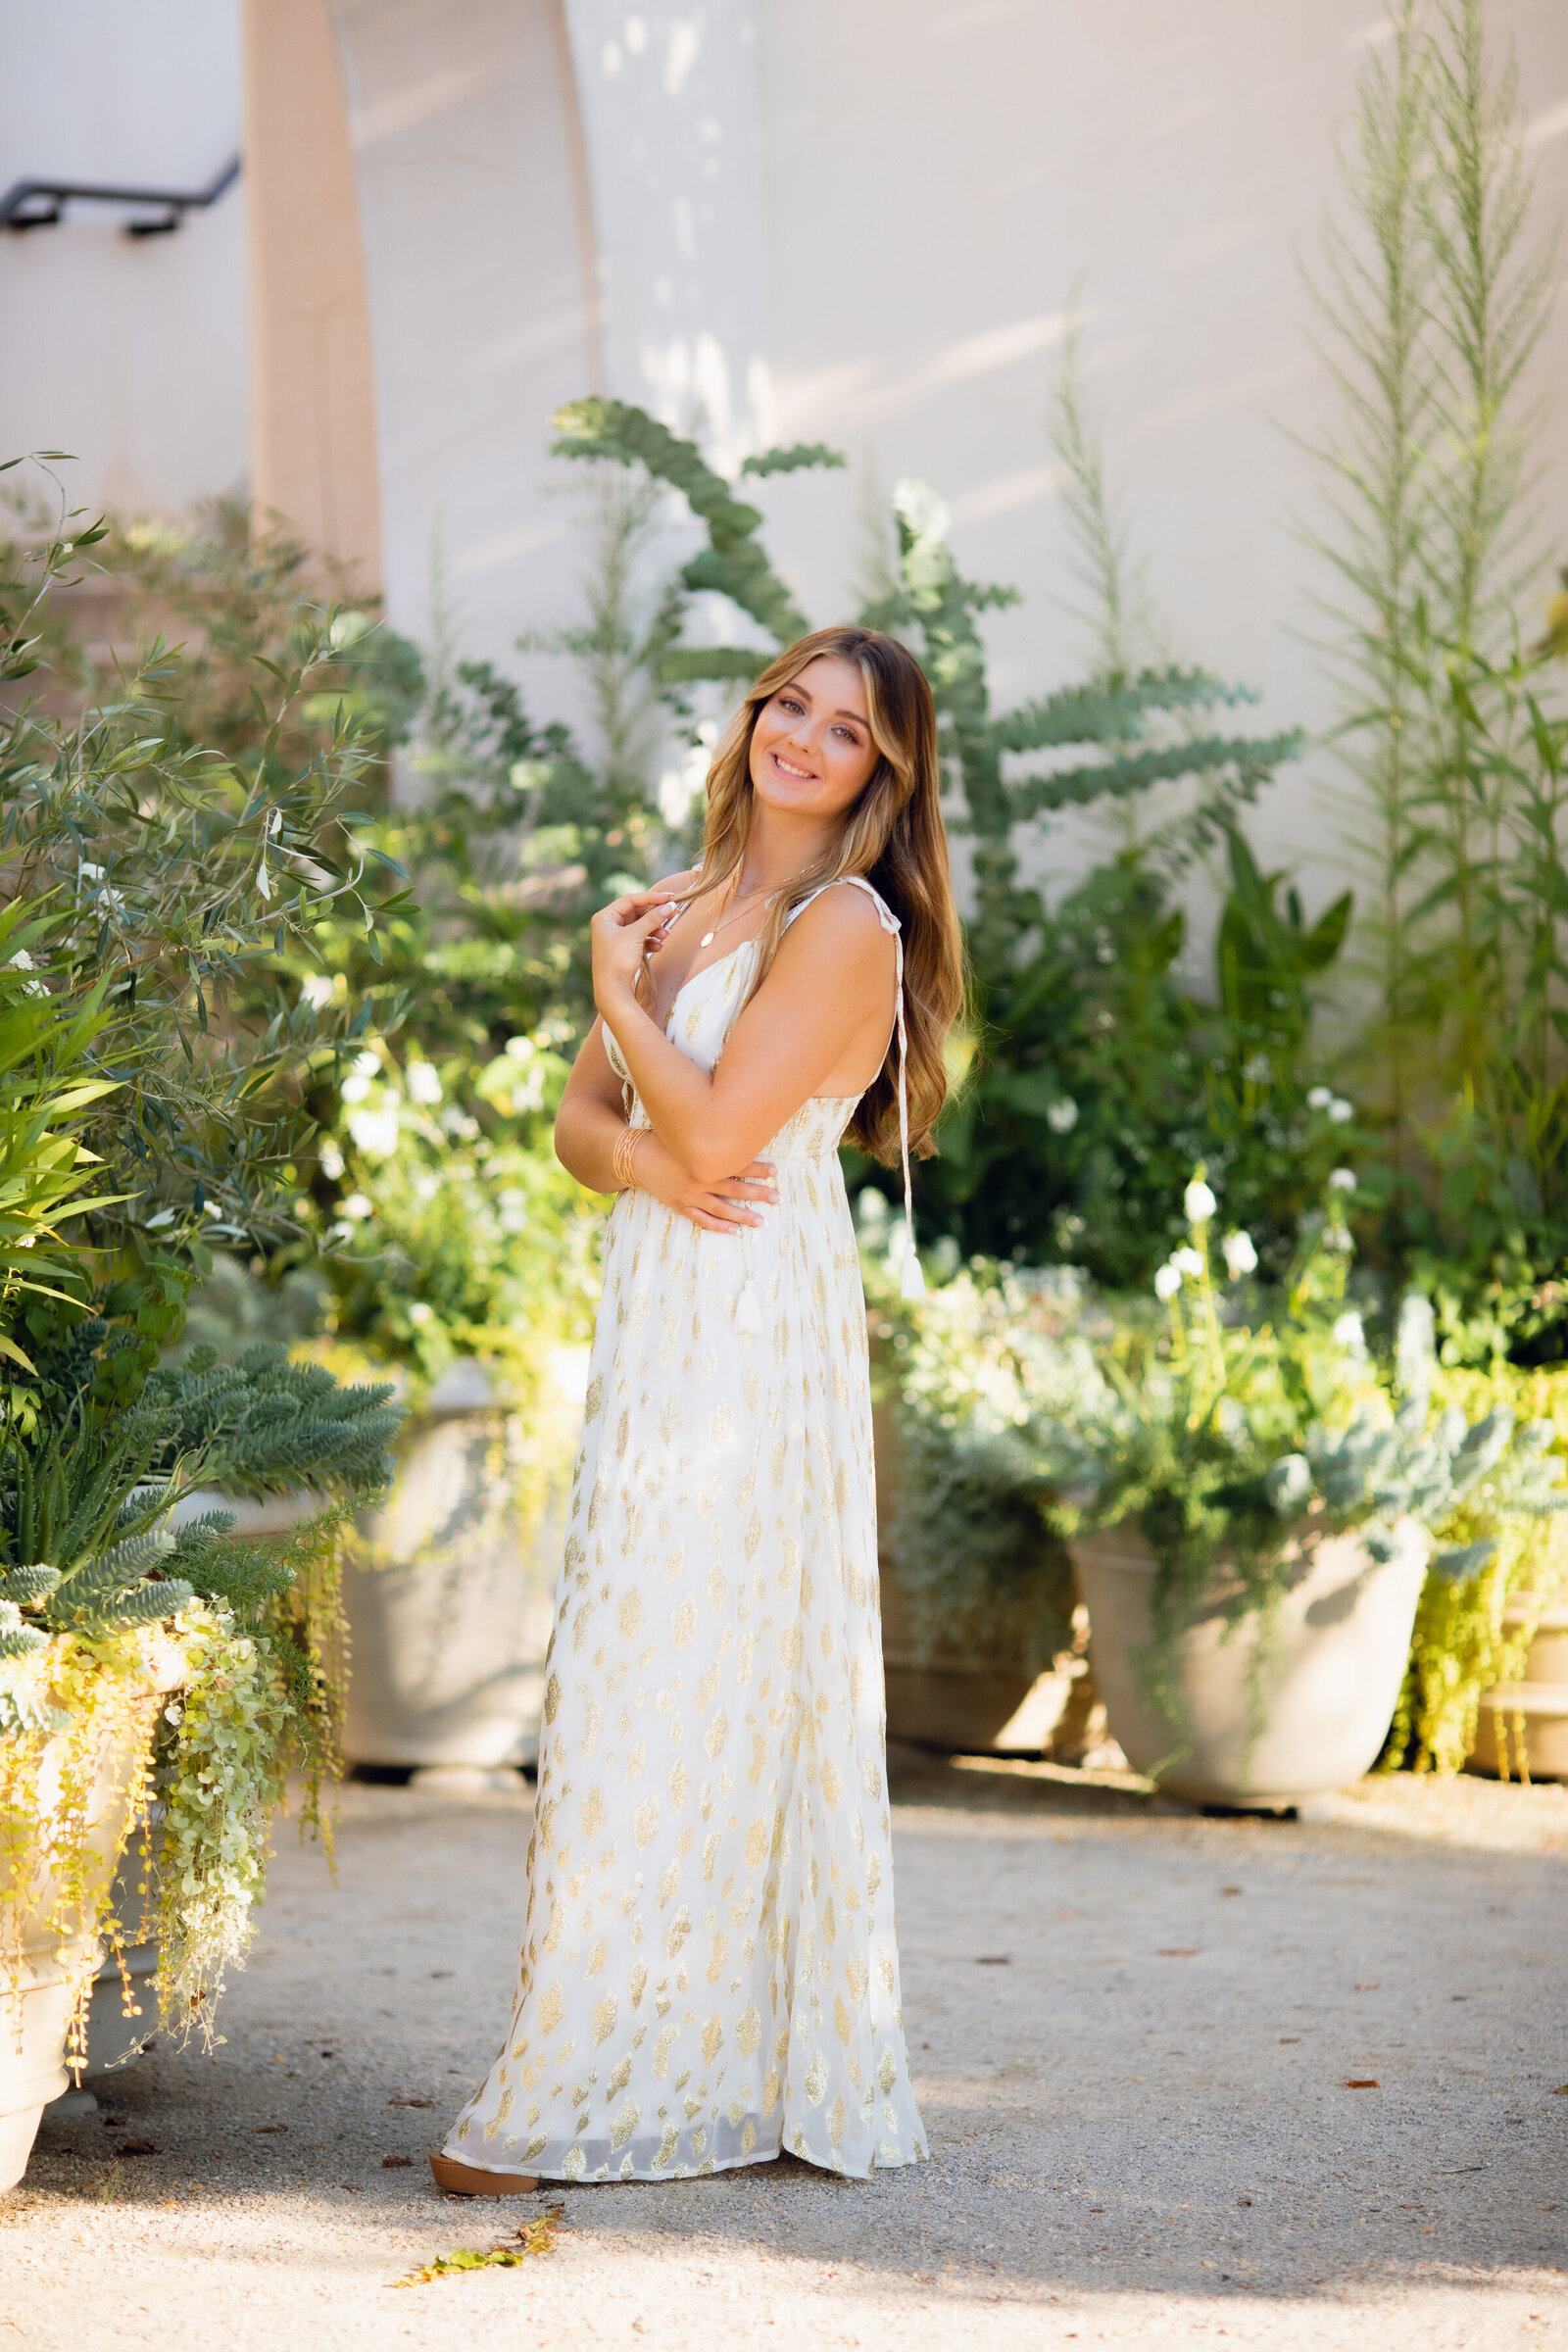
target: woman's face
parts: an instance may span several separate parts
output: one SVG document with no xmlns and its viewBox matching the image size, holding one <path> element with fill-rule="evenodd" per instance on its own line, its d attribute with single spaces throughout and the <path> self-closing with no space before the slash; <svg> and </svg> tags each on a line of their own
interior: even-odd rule
<svg viewBox="0 0 1568 2352">
<path fill-rule="evenodd" d="M 841 819 L 853 808 L 877 766 L 878 755 L 868 721 L 863 681 L 858 665 L 837 656 L 821 655 L 773 695 L 758 714 L 751 742 L 750 776 L 758 799 L 782 814 L 825 820 Z"/>
</svg>

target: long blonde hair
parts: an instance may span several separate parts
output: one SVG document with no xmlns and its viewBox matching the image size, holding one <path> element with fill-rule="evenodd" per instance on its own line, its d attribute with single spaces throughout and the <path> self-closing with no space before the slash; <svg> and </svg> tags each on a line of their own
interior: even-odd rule
<svg viewBox="0 0 1568 2352">
<path fill-rule="evenodd" d="M 742 866 L 755 806 L 750 753 L 758 716 L 768 701 L 815 660 L 828 655 L 854 663 L 861 674 L 877 765 L 832 846 L 814 865 L 791 881 L 770 904 L 748 1002 L 765 977 L 792 910 L 816 890 L 850 875 L 863 875 L 899 918 L 903 936 L 910 1149 L 921 1157 L 935 1152 L 932 1132 L 948 1092 L 943 1047 L 964 1004 L 963 949 L 950 879 L 947 839 L 940 808 L 940 771 L 934 708 L 928 682 L 911 654 L 891 635 L 850 625 L 820 629 L 797 641 L 764 668 L 747 693 L 709 769 L 701 867 L 683 902 L 710 894 Z M 895 1038 L 877 1077 L 861 1099 L 847 1133 L 851 1141 L 887 1165 L 899 1162 L 900 1143 Z"/>
</svg>

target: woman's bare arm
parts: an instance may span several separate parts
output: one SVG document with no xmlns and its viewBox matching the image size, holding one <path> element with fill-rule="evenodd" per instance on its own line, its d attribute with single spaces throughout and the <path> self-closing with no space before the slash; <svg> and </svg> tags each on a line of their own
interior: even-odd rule
<svg viewBox="0 0 1568 2352">
<path fill-rule="evenodd" d="M 621 1084 L 609 1060 L 601 1021 L 596 1019 L 568 1077 L 555 1124 L 555 1148 L 562 1164 L 589 1189 L 607 1194 L 618 1189 L 612 1154 L 626 1128 Z M 733 1234 L 738 1227 L 761 1224 L 761 1206 L 776 1201 L 772 1166 L 758 1160 L 717 1182 L 699 1182 L 672 1157 L 656 1134 L 646 1132 L 635 1157 L 635 1184 L 705 1230 Z"/>
<path fill-rule="evenodd" d="M 617 903 L 594 919 L 595 998 L 613 1031 L 659 1140 L 697 1181 L 712 1183 L 725 1170 L 746 1162 L 839 1067 L 858 1041 L 870 1040 L 869 1054 L 885 1040 L 894 1010 L 896 949 L 868 899 L 858 890 L 837 890 L 816 899 L 786 931 L 766 980 L 739 1017 L 713 1073 L 706 1073 L 665 1038 L 633 991 L 643 941 L 659 929 L 660 903 L 647 893 Z"/>
</svg>

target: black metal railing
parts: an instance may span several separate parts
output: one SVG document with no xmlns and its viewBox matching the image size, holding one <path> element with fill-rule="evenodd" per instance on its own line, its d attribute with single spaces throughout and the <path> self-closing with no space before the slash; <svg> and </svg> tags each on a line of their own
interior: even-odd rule
<svg viewBox="0 0 1568 2352">
<path fill-rule="evenodd" d="M 240 175 L 241 159 L 236 153 L 206 186 L 192 191 L 35 178 L 17 181 L 0 200 L 0 226 L 19 232 L 60 224 L 68 204 L 79 201 L 158 209 L 155 218 L 137 217 L 122 223 L 125 235 L 142 238 L 177 230 L 185 211 L 210 207 L 221 197 Z"/>
</svg>

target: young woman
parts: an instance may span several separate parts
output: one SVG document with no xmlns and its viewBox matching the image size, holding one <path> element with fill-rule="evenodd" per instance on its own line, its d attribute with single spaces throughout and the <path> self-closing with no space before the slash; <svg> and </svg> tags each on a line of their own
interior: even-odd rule
<svg viewBox="0 0 1568 2352">
<path fill-rule="evenodd" d="M 518 1994 L 502 2054 L 431 2163 L 438 2184 L 471 2194 L 517 2194 L 540 2180 L 665 2179 L 794 2154 L 854 2177 L 926 2157 L 901 2023 L 885 1763 L 870 1412 L 862 1292 L 837 1149 L 845 1135 L 891 1165 L 924 1152 L 945 1094 L 943 1043 L 962 1004 L 961 947 L 950 887 L 932 700 L 918 664 L 893 638 L 846 627 L 803 638 L 756 681 L 710 771 L 702 867 L 604 909 L 591 928 L 597 1019 L 570 1076 L 555 1133 L 560 1158 L 588 1186 L 616 1190 L 546 1688 Z"/>
</svg>

